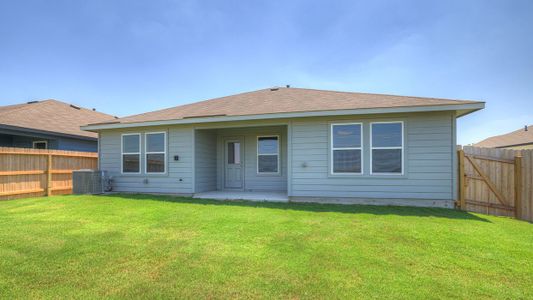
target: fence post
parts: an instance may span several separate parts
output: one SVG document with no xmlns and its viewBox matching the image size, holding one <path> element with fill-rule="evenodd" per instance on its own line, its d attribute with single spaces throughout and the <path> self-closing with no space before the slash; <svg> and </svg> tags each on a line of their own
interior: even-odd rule
<svg viewBox="0 0 533 300">
<path fill-rule="evenodd" d="M 464 165 L 464 150 L 460 149 L 459 151 L 458 149 L 459 167 L 459 182 L 458 186 L 459 200 L 459 208 L 462 210 L 466 210 L 465 190 L 465 186 Z"/>
<path fill-rule="evenodd" d="M 52 154 L 48 154 L 47 174 L 47 196 L 51 196 L 52 192 Z"/>
<path fill-rule="evenodd" d="M 515 191 L 514 189 L 515 195 L 514 203 L 515 207 L 515 216 L 518 220 L 522 218 L 522 159 L 521 155 L 516 155 L 514 161 L 514 185 Z"/>
</svg>

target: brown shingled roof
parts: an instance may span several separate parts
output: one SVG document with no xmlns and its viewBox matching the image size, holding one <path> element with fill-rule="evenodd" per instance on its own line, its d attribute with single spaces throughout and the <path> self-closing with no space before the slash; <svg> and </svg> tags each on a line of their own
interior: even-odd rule
<svg viewBox="0 0 533 300">
<path fill-rule="evenodd" d="M 43 100 L 45 101 L 32 102 L 6 106 L 0 106 L 0 125 L 4 125 L 42 131 L 46 132 L 93 138 L 97 137 L 96 133 L 81 130 L 80 126 L 92 123 L 96 123 L 108 121 L 115 118 L 113 116 L 103 113 L 75 106 L 56 100 Z"/>
<path fill-rule="evenodd" d="M 266 89 L 218 98 L 170 108 L 117 119 L 120 123 L 130 123 L 171 120 L 200 117 L 219 116 L 236 116 L 299 112 L 342 110 L 377 108 L 452 105 L 458 104 L 481 103 L 477 101 L 455 100 L 446 99 L 415 97 L 362 93 L 319 90 L 296 88 L 277 88 L 275 89 Z"/>
<path fill-rule="evenodd" d="M 474 145 L 478 147 L 499 148 L 518 145 L 533 144 L 533 125 L 527 126 L 527 131 L 523 128 L 506 134 L 495 136 L 488 138 Z"/>
</svg>

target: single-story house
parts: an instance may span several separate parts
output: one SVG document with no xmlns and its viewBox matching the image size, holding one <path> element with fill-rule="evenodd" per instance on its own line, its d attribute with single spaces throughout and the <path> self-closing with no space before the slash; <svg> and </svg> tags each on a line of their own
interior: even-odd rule
<svg viewBox="0 0 533 300">
<path fill-rule="evenodd" d="M 80 126 L 91 123 L 108 121 L 116 118 L 107 114 L 83 108 L 70 104 L 54 100 L 45 100 L 43 101 L 33 101 L 22 104 L 4 106 L 0 106 L 0 147 L 7 147 L 49 149 L 79 151 L 97 152 L 97 133 L 80 130 Z"/>
<path fill-rule="evenodd" d="M 202 198 L 229 199 L 254 199 L 275 201 L 388 204 L 452 207 L 456 194 L 456 118 L 484 108 L 484 102 L 330 91 L 286 87 L 266 89 L 229 96 L 121 118 L 105 123 L 92 124 L 82 128 L 99 134 L 99 167 L 112 177 L 114 191 L 123 192 L 182 194 Z"/>
<path fill-rule="evenodd" d="M 477 147 L 496 148 L 503 148 L 519 150 L 522 149 L 533 149 L 533 125 L 527 125 L 522 128 L 512 132 L 506 134 L 490 137 L 478 143 L 473 145 Z"/>
</svg>

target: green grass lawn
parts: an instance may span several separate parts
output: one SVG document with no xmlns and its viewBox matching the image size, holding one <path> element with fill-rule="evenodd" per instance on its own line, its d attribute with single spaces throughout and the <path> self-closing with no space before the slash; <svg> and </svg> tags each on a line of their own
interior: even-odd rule
<svg viewBox="0 0 533 300">
<path fill-rule="evenodd" d="M 441 209 L 391 207 L 231 202 L 220 202 L 161 196 L 129 195 L 106 196 L 63 196 L 6 201 L 0 202 L 0 298 L 184 298 L 485 298 L 533 298 L 533 225 L 523 221 Z"/>
</svg>

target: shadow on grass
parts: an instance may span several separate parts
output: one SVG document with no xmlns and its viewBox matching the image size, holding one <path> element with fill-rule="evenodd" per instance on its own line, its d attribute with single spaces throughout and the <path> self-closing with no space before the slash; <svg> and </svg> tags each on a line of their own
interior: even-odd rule
<svg viewBox="0 0 533 300">
<path fill-rule="evenodd" d="M 430 208 L 418 207 L 396 206 L 353 205 L 333 204 L 303 203 L 282 203 L 239 200 L 224 201 L 220 200 L 199 199 L 188 197 L 164 195 L 140 194 L 106 194 L 105 197 L 109 197 L 118 198 L 126 200 L 137 200 L 156 201 L 202 205 L 230 206 L 267 208 L 283 210 L 294 210 L 314 212 L 330 212 L 356 214 L 391 215 L 406 216 L 433 217 L 453 219 L 460 219 L 487 222 L 491 222 L 488 220 L 467 212 L 443 208 Z"/>
</svg>

